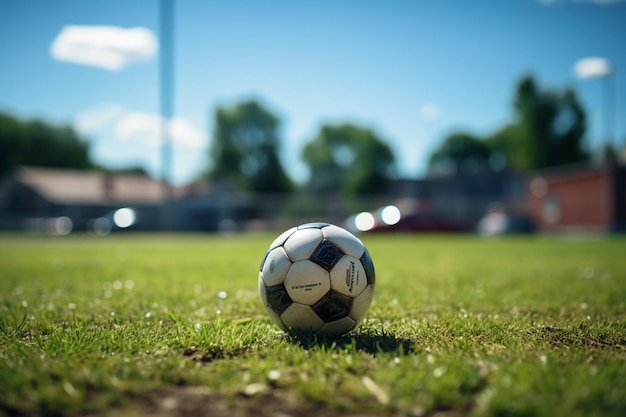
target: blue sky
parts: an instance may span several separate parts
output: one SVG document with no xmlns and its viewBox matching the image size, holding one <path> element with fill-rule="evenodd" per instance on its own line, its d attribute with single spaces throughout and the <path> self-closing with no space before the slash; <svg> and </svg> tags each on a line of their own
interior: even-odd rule
<svg viewBox="0 0 626 417">
<path fill-rule="evenodd" d="M 423 0 L 404 1 L 328 0 L 314 1 L 188 0 L 174 2 L 174 109 L 171 124 L 175 144 L 173 181 L 180 184 L 191 180 L 207 166 L 215 108 L 251 98 L 258 99 L 281 119 L 282 160 L 293 179 L 304 180 L 307 174 L 299 156 L 302 148 L 316 133 L 322 123 L 355 122 L 372 128 L 393 146 L 402 177 L 423 176 L 428 156 L 449 133 L 461 130 L 483 136 L 512 120 L 514 87 L 523 75 L 532 74 L 542 88 L 575 88 L 589 116 L 588 143 L 597 145 L 604 135 L 602 83 L 614 82 L 617 94 L 615 143 L 623 144 L 626 139 L 626 2 L 618 0 Z M 24 118 L 40 117 L 54 123 L 71 124 L 91 143 L 95 161 L 113 167 L 141 165 L 158 177 L 161 171 L 158 134 L 159 116 L 158 2 L 111 0 L 105 2 L 26 0 L 5 0 L 0 3 L 0 110 Z M 580 79 L 574 72 L 575 63 L 588 56 L 607 59 L 615 71 L 609 79 Z"/>
</svg>

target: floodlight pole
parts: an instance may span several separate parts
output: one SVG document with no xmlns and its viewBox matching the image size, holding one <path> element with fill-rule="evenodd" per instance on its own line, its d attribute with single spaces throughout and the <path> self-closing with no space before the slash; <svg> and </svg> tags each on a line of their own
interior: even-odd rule
<svg viewBox="0 0 626 417">
<path fill-rule="evenodd" d="M 606 160 L 606 152 L 613 143 L 613 135 L 617 135 L 616 125 L 617 119 L 617 91 L 616 72 L 612 64 L 608 59 L 591 57 L 582 59 L 576 64 L 575 71 L 580 79 L 599 79 L 602 84 L 600 88 L 603 125 L 602 129 L 604 130 L 601 141 L 604 146 L 602 157 L 602 163 L 612 162 Z"/>
<path fill-rule="evenodd" d="M 617 103 L 616 105 L 617 96 L 616 92 L 617 88 L 617 83 L 615 69 L 612 68 L 611 72 L 604 77 L 603 76 L 604 90 L 604 125 L 605 132 L 604 134 L 607 147 L 612 144 L 616 133 L 615 125 L 616 121 L 616 115 Z"/>
<path fill-rule="evenodd" d="M 171 177 L 173 165 L 173 147 L 170 129 L 170 123 L 173 113 L 173 45 L 174 19 L 174 9 L 172 0 L 160 0 L 159 5 L 160 40 L 159 45 L 160 66 L 159 81 L 162 147 L 161 159 L 162 163 L 162 172 L 163 202 L 161 224 L 161 229 L 166 230 L 172 229 L 173 223 L 172 209 L 173 195 L 171 183 Z"/>
</svg>

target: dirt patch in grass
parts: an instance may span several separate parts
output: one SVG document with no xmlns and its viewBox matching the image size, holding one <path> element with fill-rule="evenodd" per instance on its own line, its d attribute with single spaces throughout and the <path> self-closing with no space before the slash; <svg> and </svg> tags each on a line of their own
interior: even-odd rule
<svg viewBox="0 0 626 417">
<path fill-rule="evenodd" d="M 197 417 L 203 416 L 220 417 L 246 417 L 250 416 L 261 417 L 332 417 L 336 416 L 357 417 L 370 417 L 392 415 L 378 412 L 353 413 L 342 410 L 333 409 L 324 404 L 307 401 L 303 401 L 284 391 L 276 389 L 259 390 L 261 392 L 247 393 L 243 392 L 231 397 L 226 396 L 212 392 L 209 388 L 188 386 L 189 387 L 172 387 L 150 393 L 138 404 L 135 410 L 137 414 L 154 417 L 172 417 L 176 416 Z"/>
<path fill-rule="evenodd" d="M 617 333 L 609 333 L 589 334 L 586 330 L 585 326 L 581 324 L 578 330 L 574 328 L 561 328 L 549 326 L 541 326 L 540 329 L 542 336 L 547 344 L 558 347 L 562 345 L 576 347 L 583 349 L 624 349 L 626 346 L 626 337 Z"/>
</svg>

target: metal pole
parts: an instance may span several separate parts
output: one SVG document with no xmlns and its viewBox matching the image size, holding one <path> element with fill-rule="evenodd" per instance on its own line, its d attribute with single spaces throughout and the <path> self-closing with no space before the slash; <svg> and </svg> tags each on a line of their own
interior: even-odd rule
<svg viewBox="0 0 626 417">
<path fill-rule="evenodd" d="M 606 138 L 607 144 L 616 145 L 617 135 L 616 127 L 617 119 L 617 75 L 613 67 L 613 71 L 607 77 L 605 82 L 606 86 L 606 94 L 605 101 L 606 113 L 605 117 L 606 129 Z"/>
<path fill-rule="evenodd" d="M 172 0 L 160 0 L 159 18 L 160 26 L 160 66 L 159 81 L 160 101 L 162 148 L 162 176 L 163 196 L 164 196 L 161 228 L 164 230 L 171 230 L 173 226 L 172 205 L 173 194 L 172 191 L 171 180 L 173 161 L 173 148 L 169 124 L 173 114 L 173 53 L 174 9 Z"/>
</svg>

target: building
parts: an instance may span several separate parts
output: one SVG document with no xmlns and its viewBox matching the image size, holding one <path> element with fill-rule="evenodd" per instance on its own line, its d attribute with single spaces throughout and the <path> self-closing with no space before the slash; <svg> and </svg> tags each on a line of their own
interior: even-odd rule
<svg viewBox="0 0 626 417">
<path fill-rule="evenodd" d="M 528 210 L 538 231 L 551 232 L 613 232 L 626 231 L 626 167 L 612 164 L 600 167 L 575 164 L 543 170 L 529 176 L 527 187 L 527 198 Z"/>
<path fill-rule="evenodd" d="M 300 222 L 321 220 L 340 223 L 360 209 L 376 209 L 391 204 L 398 204 L 403 219 L 388 231 L 410 232 L 429 231 L 481 231 L 481 225 L 495 224 L 498 233 L 543 232 L 609 232 L 626 231 L 626 167 L 614 165 L 602 167 L 576 164 L 542 170 L 527 176 L 508 171 L 446 176 L 394 181 L 388 194 L 364 199 L 352 205 L 336 196 L 321 198 L 304 193 L 285 195 L 245 194 L 226 184 L 199 183 L 173 189 L 169 199 L 165 197 L 166 190 L 160 182 L 142 175 L 61 169 L 22 167 L 0 180 L 0 230 L 28 230 L 45 233 L 64 234 L 74 231 L 93 231 L 106 233 L 116 227 L 115 215 L 123 208 L 132 209 L 132 230 L 217 231 L 282 229 Z"/>
<path fill-rule="evenodd" d="M 504 208 L 510 215 L 523 216 L 525 179 L 522 175 L 510 170 L 504 170 L 496 172 L 489 170 L 483 170 L 472 174 L 462 174 L 458 173 L 442 176 L 435 176 L 414 180 L 398 180 L 393 183 L 391 194 L 406 207 L 403 212 L 413 217 L 422 226 L 417 226 L 415 230 L 423 229 L 435 231 L 458 230 L 473 231 L 482 217 L 496 204 Z"/>
<path fill-rule="evenodd" d="M 70 230 L 85 230 L 90 228 L 96 219 L 107 216 L 110 212 L 123 207 L 132 207 L 144 211 L 140 227 L 153 228 L 158 220 L 157 208 L 163 201 L 164 191 L 160 183 L 144 176 L 132 174 L 114 174 L 103 172 L 50 168 L 20 167 L 0 181 L 0 228 L 6 230 L 25 230 L 43 231 L 47 228 L 52 227 L 61 219 L 64 223 L 71 222 Z"/>
<path fill-rule="evenodd" d="M 45 233 L 64 234 L 70 231 L 89 231 L 100 230 L 107 233 L 107 228 L 115 228 L 114 215 L 120 208 L 130 208 L 134 212 L 132 230 L 162 230 L 211 231 L 236 228 L 249 212 L 250 204 L 244 196 L 223 186 L 193 185 L 172 189 L 171 199 L 166 199 L 166 191 L 161 182 L 145 176 L 134 174 L 33 167 L 20 167 L 16 171 L 0 180 L 0 230 L 28 230 Z"/>
</svg>

